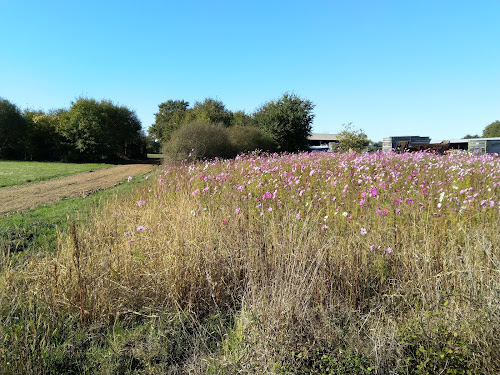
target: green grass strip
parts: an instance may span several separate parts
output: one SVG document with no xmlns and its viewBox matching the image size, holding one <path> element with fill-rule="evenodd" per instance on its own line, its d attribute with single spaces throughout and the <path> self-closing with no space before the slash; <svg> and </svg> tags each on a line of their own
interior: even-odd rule
<svg viewBox="0 0 500 375">
<path fill-rule="evenodd" d="M 64 232 L 69 229 L 73 221 L 80 223 L 88 220 L 93 211 L 99 208 L 108 200 L 117 195 L 125 195 L 131 193 L 134 189 L 147 184 L 144 176 L 136 176 L 129 182 L 125 182 L 112 188 L 100 191 L 85 197 L 67 199 L 48 206 L 41 206 L 35 209 L 0 217 L 0 251 L 8 249 L 11 253 L 39 251 L 51 251 L 56 250 L 58 230 Z"/>
<path fill-rule="evenodd" d="M 4 187 L 24 184 L 30 182 L 41 181 L 59 177 L 67 176 L 83 172 L 111 167 L 113 165 L 107 164 L 77 164 L 71 163 L 49 162 L 10 161 L 0 161 L 0 188 Z"/>
</svg>

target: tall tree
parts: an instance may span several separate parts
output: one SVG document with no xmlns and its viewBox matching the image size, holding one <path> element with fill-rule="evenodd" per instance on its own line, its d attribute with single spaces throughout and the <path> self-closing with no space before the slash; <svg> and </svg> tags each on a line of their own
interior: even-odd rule
<svg viewBox="0 0 500 375">
<path fill-rule="evenodd" d="M 160 104 L 158 111 L 155 115 L 155 122 L 149 129 L 149 135 L 154 139 L 158 140 L 160 144 L 163 144 L 171 138 L 172 133 L 176 131 L 184 123 L 187 112 L 189 106 L 189 102 L 182 100 L 169 100 Z"/>
<path fill-rule="evenodd" d="M 27 123 L 28 143 L 27 158 L 34 160 L 59 160 L 62 156 L 62 138 L 58 131 L 61 115 L 66 111 L 62 110 L 52 111 L 48 113 L 41 111 L 24 110 L 24 117 Z"/>
<path fill-rule="evenodd" d="M 483 137 L 487 138 L 492 137 L 500 137 L 500 120 L 499 122 L 498 120 L 493 122 L 487 126 L 485 128 L 483 131 Z"/>
<path fill-rule="evenodd" d="M 27 137 L 26 132 L 27 128 L 25 120 L 21 112 L 17 106 L 5 99 L 0 98 L 0 158 L 8 159 L 12 158 L 13 159 L 23 158 L 25 153 Z"/>
<path fill-rule="evenodd" d="M 270 134 L 273 139 L 276 143 L 279 151 L 285 151 L 292 152 L 306 149 L 308 142 L 307 138 L 311 133 L 314 116 L 313 111 L 314 105 L 311 101 L 303 99 L 294 94 L 285 93 L 280 99 L 266 103 L 257 110 L 253 116 L 256 125 Z"/>
<path fill-rule="evenodd" d="M 136 146 L 145 151 L 144 135 L 141 130 L 141 124 L 134 112 L 125 107 L 116 105 L 109 101 L 102 100 L 100 103 L 93 99 L 81 98 L 72 104 L 71 109 L 62 115 L 59 131 L 64 137 L 68 146 L 70 159 L 82 161 L 97 161 L 128 157 L 136 154 Z"/>
</svg>

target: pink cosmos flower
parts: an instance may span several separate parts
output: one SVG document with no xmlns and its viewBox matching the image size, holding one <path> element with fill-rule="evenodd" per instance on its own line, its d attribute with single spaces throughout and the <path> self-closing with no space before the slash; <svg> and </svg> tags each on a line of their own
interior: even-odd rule
<svg viewBox="0 0 500 375">
<path fill-rule="evenodd" d="M 360 230 L 361 235 L 366 235 L 367 233 L 367 232 L 366 228 L 362 227 Z"/>
</svg>

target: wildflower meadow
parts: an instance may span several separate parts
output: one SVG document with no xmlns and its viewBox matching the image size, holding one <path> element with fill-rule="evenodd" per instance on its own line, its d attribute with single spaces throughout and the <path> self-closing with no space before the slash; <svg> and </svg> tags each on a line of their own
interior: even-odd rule
<svg viewBox="0 0 500 375">
<path fill-rule="evenodd" d="M 378 152 L 370 154 L 344 153 L 259 154 L 241 155 L 234 159 L 167 165 L 158 174 L 149 178 L 147 186 L 110 204 L 84 228 L 75 227 L 61 243 L 56 254 L 31 262 L 22 276 L 3 283 L 11 289 L 23 282 L 53 318 L 74 314 L 80 325 L 89 326 L 140 317 L 154 321 L 167 312 L 181 321 L 206 322 L 209 317 L 220 316 L 218 328 L 200 323 L 189 331 L 191 336 L 217 335 L 217 345 L 206 344 L 180 350 L 175 371 L 160 359 L 168 355 L 158 349 L 156 358 L 136 356 L 143 370 L 160 368 L 169 373 L 279 373 L 283 374 L 414 373 L 477 373 L 492 374 L 500 372 L 500 234 L 500 159 L 495 155 L 471 155 L 464 153 L 443 156 L 424 152 L 399 154 Z"/>
</svg>

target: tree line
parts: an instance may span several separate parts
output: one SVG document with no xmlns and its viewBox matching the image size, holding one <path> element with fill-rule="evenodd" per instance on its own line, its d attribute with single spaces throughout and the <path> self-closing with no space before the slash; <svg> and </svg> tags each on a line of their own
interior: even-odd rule
<svg viewBox="0 0 500 375">
<path fill-rule="evenodd" d="M 120 159 L 141 159 L 145 157 L 146 149 L 146 137 L 142 130 L 141 124 L 135 112 L 124 106 L 117 105 L 107 100 L 96 101 L 95 99 L 81 98 L 71 103 L 70 109 L 62 109 L 45 112 L 26 109 L 23 113 L 17 106 L 4 99 L 0 99 L 0 159 L 11 159 L 86 162 L 116 161 Z"/>
<path fill-rule="evenodd" d="M 198 159 L 216 157 L 232 157 L 239 153 L 252 151 L 258 149 L 266 151 L 289 152 L 294 152 L 307 149 L 308 137 L 311 133 L 314 116 L 313 112 L 314 104 L 309 100 L 301 98 L 295 94 L 285 93 L 278 99 L 269 101 L 261 106 L 252 114 L 247 114 L 243 111 L 232 112 L 219 100 L 208 98 L 201 102 L 195 102 L 192 108 L 186 100 L 169 100 L 160 104 L 155 115 L 155 122 L 149 129 L 149 134 L 161 144 L 164 152 L 170 159 L 182 159 L 189 157 Z"/>
<path fill-rule="evenodd" d="M 78 162 L 99 161 L 111 161 L 121 159 L 139 159 L 145 157 L 147 152 L 164 152 L 172 159 L 230 157 L 242 152 L 248 152 L 258 149 L 266 151 L 291 152 L 307 149 L 307 137 L 311 134 L 314 104 L 293 94 L 285 93 L 280 99 L 268 101 L 251 114 L 240 111 L 232 112 L 219 100 L 208 98 L 201 102 L 195 102 L 192 108 L 185 100 L 169 100 L 160 104 L 155 115 L 155 122 L 149 129 L 149 136 L 145 135 L 135 112 L 124 106 L 117 105 L 110 101 L 80 98 L 71 103 L 71 108 L 47 111 L 21 110 L 8 100 L 0 98 L 0 159 L 57 160 Z"/>
</svg>

